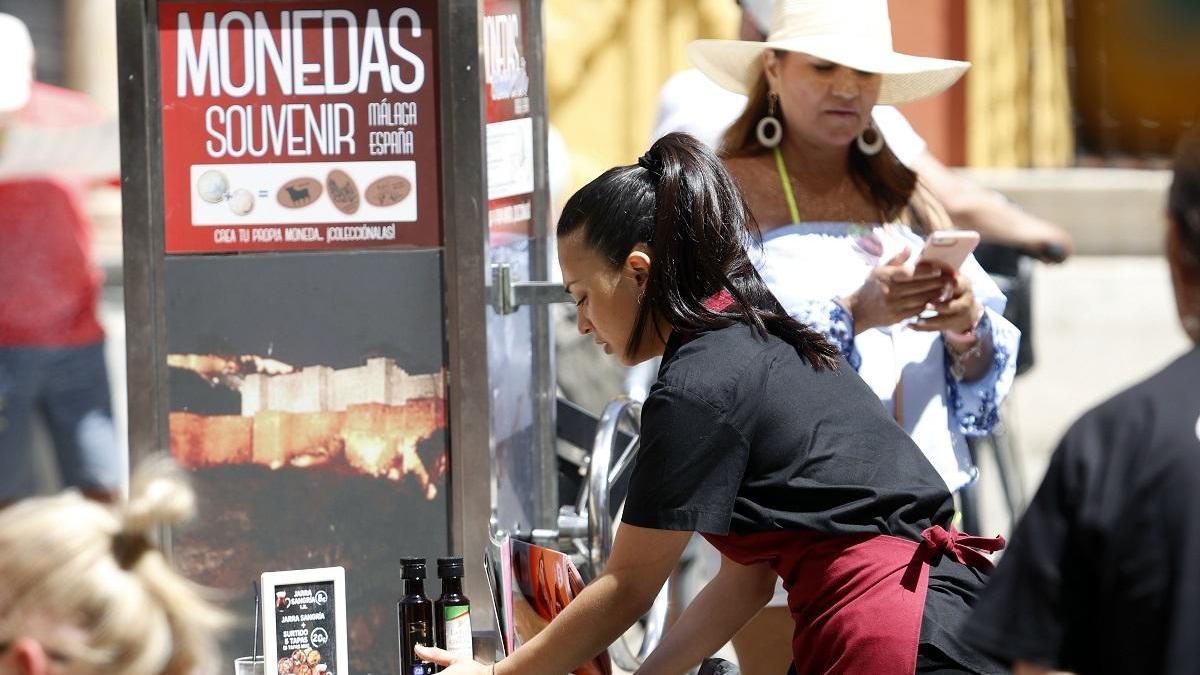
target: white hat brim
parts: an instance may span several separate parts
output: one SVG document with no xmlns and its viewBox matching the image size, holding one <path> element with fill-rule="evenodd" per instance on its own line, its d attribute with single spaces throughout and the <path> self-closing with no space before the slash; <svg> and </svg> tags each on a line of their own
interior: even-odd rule
<svg viewBox="0 0 1200 675">
<path fill-rule="evenodd" d="M 729 40 L 696 40 L 689 44 L 686 54 L 693 65 L 720 86 L 733 92 L 748 95 L 762 72 L 762 54 L 767 48 L 804 53 L 861 71 L 880 74 L 882 78 L 877 104 L 888 105 L 906 103 L 937 94 L 953 85 L 971 67 L 968 62 L 910 55 L 874 47 L 865 48 L 859 41 L 824 37 L 798 37 L 784 40 L 760 42 Z"/>
</svg>

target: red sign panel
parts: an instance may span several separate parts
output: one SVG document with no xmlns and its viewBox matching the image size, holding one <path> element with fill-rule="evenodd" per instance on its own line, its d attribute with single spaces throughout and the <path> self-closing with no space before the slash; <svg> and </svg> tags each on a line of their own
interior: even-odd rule
<svg viewBox="0 0 1200 675">
<path fill-rule="evenodd" d="M 413 246 L 429 247 L 441 245 L 439 192 L 436 28 L 436 0 L 366 1 L 344 0 L 340 2 L 163 2 L 159 3 L 166 253 L 180 253 Z"/>
<path fill-rule="evenodd" d="M 483 33 L 487 124 L 488 210 L 490 239 L 494 245 L 532 237 L 532 195 L 534 188 L 533 122 L 530 109 L 530 72 L 526 61 L 528 34 L 525 25 L 528 8 L 524 0 L 485 0 Z"/>
</svg>

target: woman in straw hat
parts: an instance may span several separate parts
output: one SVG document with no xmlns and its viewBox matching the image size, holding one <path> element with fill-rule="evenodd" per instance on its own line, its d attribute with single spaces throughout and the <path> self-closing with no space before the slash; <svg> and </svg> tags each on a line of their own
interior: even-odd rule
<svg viewBox="0 0 1200 675">
<path fill-rule="evenodd" d="M 682 673 L 716 651 L 772 597 L 776 579 L 784 578 L 795 623 L 792 664 L 799 673 L 910 673 L 917 671 L 995 672 L 994 665 L 953 638 L 985 578 L 986 556 L 1003 542 L 962 536 L 950 525 L 954 501 L 937 472 L 825 337 L 789 316 L 764 284 L 746 252 L 750 212 L 723 164 L 702 142 L 684 134 L 670 134 L 657 141 L 635 165 L 614 167 L 581 189 L 566 203 L 557 228 L 559 259 L 566 288 L 578 304 L 578 328 L 627 366 L 661 355 L 662 365 L 643 407 L 640 449 L 632 470 L 622 518 L 606 569 L 542 631 L 494 667 L 494 675 L 568 672 L 608 646 L 651 605 L 694 532 L 701 533 L 725 555 L 720 571 L 669 630 L 638 673 Z M 487 675 L 489 668 L 440 651 L 420 648 L 420 657 L 449 667 L 445 675 Z"/>
<path fill-rule="evenodd" d="M 914 172 L 898 161 L 872 123 L 870 113 L 875 104 L 899 104 L 936 94 L 954 83 L 968 67 L 968 63 L 900 54 L 893 50 L 886 0 L 785 0 L 779 4 L 767 42 L 700 40 L 688 46 L 692 63 L 723 87 L 750 95 L 745 111 L 725 136 L 723 150 L 728 169 L 741 186 L 763 237 L 755 265 L 787 311 L 830 337 L 922 449 L 953 492 L 969 484 L 976 474 L 963 436 L 989 433 L 1013 379 L 1019 332 L 1001 316 L 1005 297 L 972 258 L 958 270 L 915 264 L 930 232 L 947 227 L 943 211 L 920 185 Z"/>
<path fill-rule="evenodd" d="M 1018 331 L 1001 316 L 1005 298 L 972 258 L 959 271 L 914 266 L 928 233 L 949 223 L 940 207 L 888 145 L 870 116 L 875 105 L 904 103 L 938 93 L 955 82 L 968 67 L 968 63 L 906 55 L 894 52 L 886 0 L 784 0 L 776 3 L 766 42 L 701 40 L 688 47 L 692 63 L 721 87 L 749 96 L 745 110 L 723 138 L 726 164 L 741 186 L 763 236 L 756 266 L 788 312 L 829 336 L 920 447 L 953 492 L 970 483 L 976 475 L 965 436 L 989 433 L 1014 376 Z M 786 595 L 778 591 L 768 606 L 734 641 L 739 654 L 752 654 L 749 664 L 776 664 L 789 658 L 776 636 L 787 630 Z M 920 314 L 931 306 L 937 314 Z"/>
</svg>

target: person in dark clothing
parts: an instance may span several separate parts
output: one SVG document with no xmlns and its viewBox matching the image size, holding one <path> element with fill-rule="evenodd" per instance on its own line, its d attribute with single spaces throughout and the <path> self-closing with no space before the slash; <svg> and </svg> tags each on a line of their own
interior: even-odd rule
<svg viewBox="0 0 1200 675">
<path fill-rule="evenodd" d="M 624 513 L 607 568 L 544 631 L 495 666 L 496 675 L 567 672 L 606 647 L 645 611 L 675 566 L 692 532 L 700 532 L 724 554 L 721 570 L 680 617 L 638 673 L 681 673 L 716 651 L 772 597 L 776 577 L 782 577 L 797 626 L 793 642 L 794 668 L 801 673 L 999 672 L 1000 667 L 957 640 L 956 633 L 990 566 L 982 550 L 996 550 L 1003 542 L 959 535 L 951 525 L 952 497 L 937 472 L 831 343 L 785 313 L 758 275 L 744 248 L 750 213 L 720 160 L 699 141 L 683 133 L 661 138 L 635 165 L 613 168 L 576 193 L 565 207 L 557 231 L 564 283 L 579 305 L 579 329 L 627 365 L 662 355 L 662 366 L 643 408 L 641 446 L 630 481 Z M 487 667 L 422 648 L 420 656 L 450 667 L 447 675 L 483 674 Z"/>
<path fill-rule="evenodd" d="M 1200 432 L 1200 348 L 1194 348 L 1155 375 L 1088 412 L 1071 427 L 1059 445 L 1040 488 L 1016 530 L 1012 544 L 963 633 L 964 640 L 1014 665 L 1015 673 L 1044 673 L 1059 669 L 1085 673 L 1200 673 Z M 1168 205 L 1167 253 L 1180 321 L 1193 343 L 1200 344 L 1200 132 L 1193 132 L 1180 143 Z"/>
</svg>

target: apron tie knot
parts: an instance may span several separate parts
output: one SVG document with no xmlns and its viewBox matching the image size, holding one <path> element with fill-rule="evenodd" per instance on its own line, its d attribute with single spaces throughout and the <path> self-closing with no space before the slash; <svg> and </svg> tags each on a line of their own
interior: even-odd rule
<svg viewBox="0 0 1200 675">
<path fill-rule="evenodd" d="M 968 535 L 957 531 L 952 525 L 948 531 L 938 524 L 924 530 L 917 554 L 925 562 L 931 562 L 940 555 L 948 555 L 953 559 L 962 564 L 989 571 L 993 568 L 993 564 L 986 554 L 998 551 L 1005 547 L 1005 541 L 1002 535 L 990 538 Z"/>
<path fill-rule="evenodd" d="M 932 565 L 941 555 L 947 555 L 961 564 L 971 567 L 988 571 L 993 568 L 993 564 L 986 554 L 1005 548 L 1005 539 L 1001 536 L 990 538 L 967 535 L 959 532 L 952 526 L 947 530 L 938 524 L 923 531 L 922 538 L 903 576 L 901 583 L 903 587 L 911 591 L 916 590 L 921 579 L 926 565 Z"/>
</svg>

